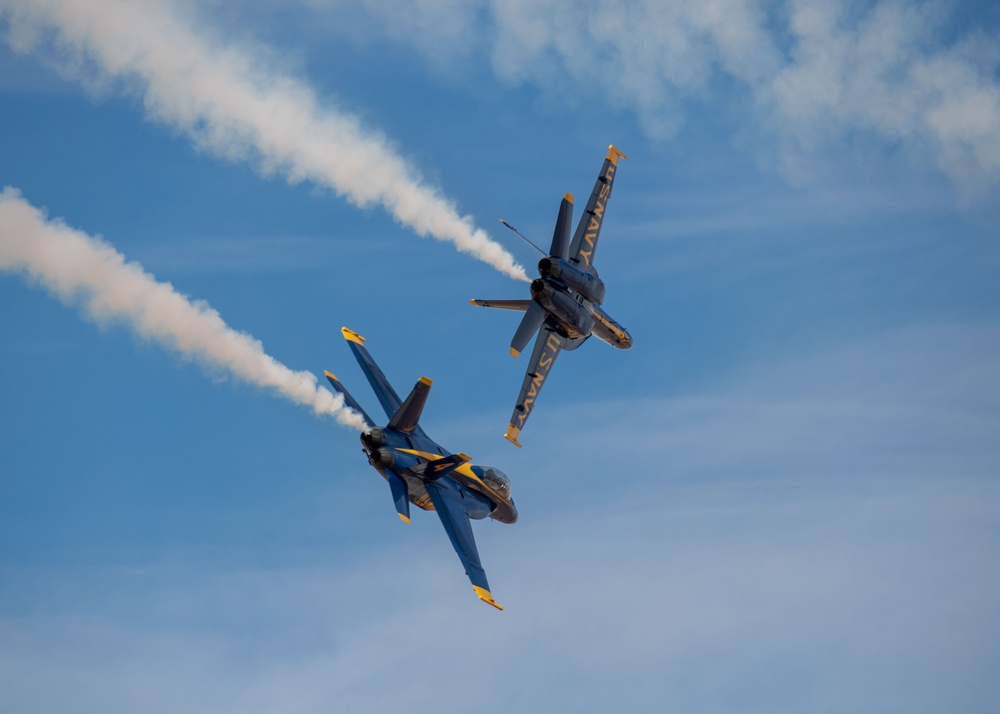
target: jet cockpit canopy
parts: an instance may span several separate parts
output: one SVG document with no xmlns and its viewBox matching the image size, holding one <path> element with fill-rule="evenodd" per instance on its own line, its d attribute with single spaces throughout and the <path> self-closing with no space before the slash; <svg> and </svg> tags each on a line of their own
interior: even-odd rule
<svg viewBox="0 0 1000 714">
<path fill-rule="evenodd" d="M 487 485 L 499 494 L 506 500 L 510 500 L 511 489 L 511 485 L 508 477 L 499 469 L 489 466 L 484 466 L 482 469 L 482 479 Z"/>
</svg>

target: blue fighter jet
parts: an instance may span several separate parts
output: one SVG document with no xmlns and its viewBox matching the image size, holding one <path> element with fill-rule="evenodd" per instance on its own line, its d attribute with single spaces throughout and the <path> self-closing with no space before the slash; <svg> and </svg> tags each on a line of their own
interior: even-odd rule
<svg viewBox="0 0 1000 714">
<path fill-rule="evenodd" d="M 367 427 L 361 436 L 362 447 L 371 466 L 388 482 L 397 513 L 404 523 L 410 523 L 410 502 L 422 509 L 436 511 L 460 559 L 478 597 L 498 609 L 504 609 L 494 601 L 476 546 L 470 520 L 489 518 L 511 524 L 517 521 L 517 511 L 511 498 L 509 480 L 499 469 L 470 463 L 471 457 L 461 453 L 451 454 L 428 437 L 418 423 L 432 383 L 430 379 L 422 376 L 405 400 L 401 400 L 364 346 L 365 338 L 345 327 L 342 332 L 389 419 L 388 425 L 378 427 L 335 376 L 329 372 L 324 372 L 334 389 L 343 396 L 346 405 L 361 415 Z"/>
<path fill-rule="evenodd" d="M 605 286 L 594 265 L 594 256 L 619 162 L 625 155 L 612 145 L 609 149 L 591 195 L 571 241 L 570 236 L 574 198 L 569 192 L 562 199 L 549 252 L 545 253 L 505 221 L 500 221 L 523 238 L 543 255 L 538 265 L 540 276 L 531 283 L 529 300 L 470 300 L 477 306 L 525 312 L 512 340 L 509 353 L 517 358 L 533 336 L 538 334 L 515 407 L 504 437 L 520 448 L 518 437 L 527 420 L 555 360 L 561 351 L 576 349 L 592 335 L 619 349 L 630 349 L 633 342 L 627 330 L 610 317 L 601 306 L 605 296 Z"/>
</svg>

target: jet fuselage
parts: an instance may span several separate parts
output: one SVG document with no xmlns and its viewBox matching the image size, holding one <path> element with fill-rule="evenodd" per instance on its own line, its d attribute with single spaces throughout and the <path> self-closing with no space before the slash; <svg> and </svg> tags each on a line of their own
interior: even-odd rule
<svg viewBox="0 0 1000 714">
<path fill-rule="evenodd" d="M 375 427 L 362 433 L 360 438 L 363 450 L 370 464 L 385 480 L 390 480 L 386 470 L 391 469 L 406 482 L 408 500 L 423 510 L 435 510 L 426 489 L 425 480 L 432 475 L 425 472 L 426 465 L 451 453 L 426 436 L 413 433 L 408 434 L 386 427 Z M 494 467 L 465 463 L 448 472 L 442 479 L 450 479 L 469 492 L 468 497 L 479 506 L 468 511 L 470 519 L 482 519 L 488 517 L 507 524 L 516 523 L 518 515 L 511 496 L 509 480 L 503 472 Z"/>
</svg>

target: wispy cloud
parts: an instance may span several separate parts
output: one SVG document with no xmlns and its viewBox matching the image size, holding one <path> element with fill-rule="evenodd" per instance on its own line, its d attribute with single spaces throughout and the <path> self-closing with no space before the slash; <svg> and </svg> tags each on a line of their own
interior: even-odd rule
<svg viewBox="0 0 1000 714">
<path fill-rule="evenodd" d="M 309 86 L 256 60 L 254 51 L 218 40 L 173 2 L 156 0 L 99 0 L 83 3 L 66 0 L 1 0 L 0 15 L 7 18 L 9 43 L 23 53 L 50 42 L 64 53 L 62 68 L 83 79 L 122 82 L 141 96 L 150 117 L 185 132 L 205 150 L 230 159 L 254 161 L 264 173 L 282 173 L 290 182 L 309 181 L 330 189 L 359 206 L 380 205 L 405 226 L 419 234 L 445 241 L 516 279 L 528 279 L 513 257 L 431 186 L 395 150 L 384 136 L 362 126 L 358 119 L 321 102 Z"/>
<path fill-rule="evenodd" d="M 842 0 L 712 0 L 708 2 L 645 0 L 588 0 L 570 4 L 554 0 L 479 0 L 477 13 L 455 0 L 417 3 L 404 13 L 393 13 L 378 3 L 365 3 L 379 30 L 392 38 L 404 38 L 440 66 L 442 53 L 463 58 L 477 49 L 501 81 L 513 85 L 533 85 L 572 103 L 595 101 L 634 112 L 650 136 L 670 139 L 684 124 L 691 111 L 714 111 L 722 101 L 727 115 L 742 117 L 742 131 L 768 137 L 772 156 L 786 176 L 799 180 L 814 172 L 817 154 L 860 137 L 873 137 L 891 147 L 902 146 L 913 155 L 930 157 L 956 184 L 976 192 L 1000 182 L 1000 60 L 998 31 L 970 26 L 942 32 L 950 19 L 946 7 L 932 0 L 880 0 L 865 4 Z M 307 4 L 340 16 L 341 0 L 309 0 Z M 460 6 L 445 24 L 432 20 Z M 467 23 L 463 32 L 454 27 L 459 19 Z"/>
<path fill-rule="evenodd" d="M 321 415 L 333 416 L 342 424 L 359 429 L 365 428 L 361 416 L 344 406 L 342 397 L 318 386 L 315 377 L 307 372 L 294 372 L 264 352 L 262 344 L 249 335 L 235 331 L 205 302 L 191 301 L 167 283 L 160 282 L 105 243 L 56 221 L 48 221 L 41 211 L 27 203 L 14 189 L 6 188 L 0 195 L 0 269 L 21 274 L 49 290 L 67 305 L 79 304 L 88 316 L 99 322 L 123 322 L 144 338 L 154 340 L 184 356 L 248 382 L 270 390 Z"/>
<path fill-rule="evenodd" d="M 551 444 L 586 444 L 586 449 L 504 451 L 523 517 L 515 527 L 476 523 L 479 547 L 506 610 L 495 614 L 472 598 L 445 535 L 430 513 L 375 550 L 339 547 L 343 541 L 295 543 L 288 531 L 266 527 L 256 534 L 296 565 L 262 567 L 255 541 L 229 552 L 155 549 L 142 567 L 115 567 L 114 557 L 89 567 L 6 566 L 0 582 L 12 584 L 0 602 L 0 683 L 7 700 L 49 710 L 242 711 L 467 710 L 471 700 L 484 712 L 545 709 L 661 711 L 665 701 L 678 710 L 766 712 L 841 711 L 942 711 L 958 700 L 963 711 L 989 711 L 1000 689 L 994 674 L 1000 651 L 995 624 L 1000 613 L 1000 573 L 992 566 L 1000 539 L 997 480 L 999 383 L 995 358 L 1000 332 L 990 325 L 915 327 L 798 357 L 763 361 L 745 375 L 684 399 L 656 399 L 642 404 L 549 406 Z M 446 699 L 429 683 L 440 677 L 440 665 L 472 652 L 491 676 L 456 678 Z M 392 513 L 380 509 L 386 528 L 401 528 Z M 457 429 L 491 431 L 463 417 Z M 371 489 L 386 487 L 371 473 Z"/>
</svg>

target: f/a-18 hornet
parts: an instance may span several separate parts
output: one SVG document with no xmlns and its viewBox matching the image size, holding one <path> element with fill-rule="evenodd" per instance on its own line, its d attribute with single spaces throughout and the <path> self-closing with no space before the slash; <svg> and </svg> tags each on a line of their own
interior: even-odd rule
<svg viewBox="0 0 1000 714">
<path fill-rule="evenodd" d="M 510 482 L 500 469 L 470 463 L 471 457 L 461 453 L 452 454 L 428 437 L 418 423 L 432 383 L 430 379 L 421 377 L 405 400 L 401 400 L 364 346 L 365 338 L 345 327 L 342 332 L 389 419 L 388 425 L 378 427 L 335 376 L 327 370 L 326 375 L 335 390 L 343 396 L 346 405 L 361 415 L 367 427 L 361 436 L 362 446 L 370 464 L 388 482 L 397 513 L 404 523 L 410 523 L 410 502 L 424 510 L 436 511 L 460 559 L 478 597 L 498 609 L 504 609 L 494 601 L 477 549 L 470 520 L 489 518 L 511 524 L 517 521 L 517 511 L 510 494 Z"/>
<path fill-rule="evenodd" d="M 576 349 L 593 334 L 603 341 L 619 349 L 629 349 L 633 343 L 628 331 L 611 318 L 601 307 L 605 296 L 605 286 L 594 265 L 594 257 L 619 160 L 627 157 L 615 147 L 611 145 L 587 205 L 571 241 L 570 236 L 574 198 L 568 192 L 561 202 L 550 249 L 547 255 L 535 246 L 544 256 L 538 263 L 540 277 L 530 284 L 531 300 L 470 300 L 476 306 L 521 311 L 525 313 L 511 343 L 510 354 L 517 358 L 534 334 L 538 333 L 517 402 L 504 437 L 520 448 L 518 437 L 532 410 L 536 399 L 560 351 Z M 517 232 L 509 223 L 502 221 L 509 228 Z"/>
</svg>

